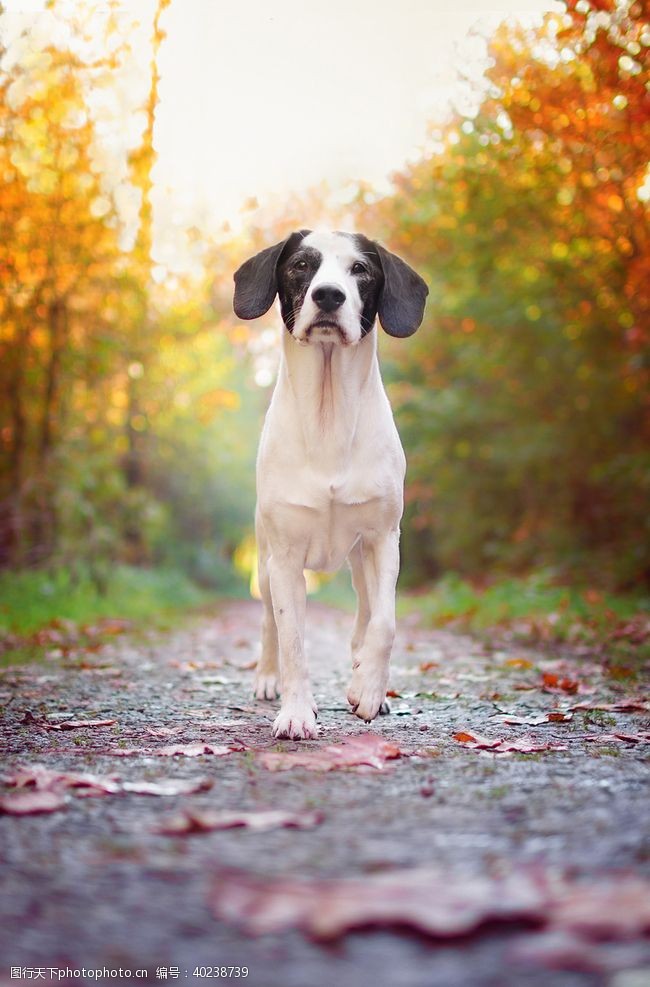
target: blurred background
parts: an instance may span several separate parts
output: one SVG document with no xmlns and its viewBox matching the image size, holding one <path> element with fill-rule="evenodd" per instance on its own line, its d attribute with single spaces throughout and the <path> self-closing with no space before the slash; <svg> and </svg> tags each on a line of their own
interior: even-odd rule
<svg viewBox="0 0 650 987">
<path fill-rule="evenodd" d="M 280 322 L 274 310 L 256 324 L 239 324 L 231 310 L 232 273 L 242 260 L 301 226 L 361 229 L 410 261 L 432 288 L 425 323 L 413 340 L 379 339 L 383 372 L 409 461 L 401 585 L 405 597 L 437 620 L 487 613 L 490 621 L 526 617 L 531 634 L 557 634 L 566 613 L 590 622 L 638 611 L 650 583 L 650 480 L 648 371 L 650 330 L 650 24 L 643 0 L 531 0 L 527 3 L 336 0 L 313 9 L 291 0 L 244 0 L 236 5 L 201 0 L 17 1 L 0 4 L 0 624 L 28 630 L 56 617 L 83 619 L 95 613 L 143 615 L 246 589 L 254 563 L 252 531 L 255 447 L 276 371 Z M 334 599 L 343 583 L 326 586 Z"/>
</svg>

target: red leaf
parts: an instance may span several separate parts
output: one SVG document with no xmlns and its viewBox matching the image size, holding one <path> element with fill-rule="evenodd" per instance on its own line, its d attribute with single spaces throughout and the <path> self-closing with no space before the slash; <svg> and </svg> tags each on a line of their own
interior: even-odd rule
<svg viewBox="0 0 650 987">
<path fill-rule="evenodd" d="M 180 779 L 166 778 L 158 781 L 127 781 L 122 783 L 121 790 L 128 793 L 155 796 L 172 796 L 193 794 L 209 790 L 213 785 L 213 781 L 209 779 Z"/>
<path fill-rule="evenodd" d="M 574 694 L 578 692 L 579 686 L 578 682 L 567 677 L 560 678 L 557 674 L 545 672 L 542 677 L 544 686 L 547 691 L 562 691 L 567 693 Z"/>
<path fill-rule="evenodd" d="M 584 740 L 594 742 L 607 743 L 614 742 L 637 743 L 650 743 L 650 732 L 644 732 L 633 734 L 617 732 L 611 733 L 589 734 L 583 737 Z"/>
<path fill-rule="evenodd" d="M 396 744 L 372 733 L 367 733 L 348 738 L 337 744 L 329 745 L 321 749 L 302 752 L 298 751 L 283 753 L 262 753 L 259 757 L 262 764 L 271 771 L 286 770 L 296 767 L 302 767 L 309 770 L 324 771 L 364 765 L 380 770 L 384 768 L 387 760 L 400 757 L 402 752 Z"/>
<path fill-rule="evenodd" d="M 64 807 L 66 803 L 66 796 L 60 792 L 36 790 L 32 791 L 17 791 L 0 798 L 0 812 L 8 814 L 21 815 L 48 813 L 56 811 Z"/>
<path fill-rule="evenodd" d="M 405 926 L 438 939 L 467 934 L 488 921 L 516 922 L 529 921 L 546 926 L 551 932 L 579 935 L 585 944 L 604 938 L 626 941 L 650 929 L 650 881 L 631 874 L 611 875 L 600 881 L 581 882 L 531 868 L 496 877 L 444 873 L 429 869 L 393 871 L 347 879 L 321 879 L 261 878 L 244 871 L 220 870 L 211 894 L 211 905 L 217 918 L 232 923 L 255 935 L 276 933 L 297 927 L 317 939 L 334 939 L 355 928 Z"/>
<path fill-rule="evenodd" d="M 650 706 L 647 701 L 640 699 L 629 699 L 612 702 L 586 702 L 578 703 L 570 707 L 571 711 L 580 711 L 597 710 L 611 712 L 632 712 L 636 711 L 645 712 L 650 712 Z"/>
<path fill-rule="evenodd" d="M 599 884 L 574 884 L 566 881 L 550 907 L 548 917 L 550 924 L 596 939 L 603 937 L 618 939 L 630 939 L 650 929 L 650 886 L 647 880 L 633 875 L 616 875 Z"/>
<path fill-rule="evenodd" d="M 549 750 L 567 750 L 567 745 L 548 742 L 540 742 L 528 737 L 524 737 L 514 740 L 488 739 L 476 734 L 472 734 L 465 732 L 454 733 L 454 738 L 468 747 L 481 750 L 488 750 L 497 754 L 513 752 L 524 753 L 534 753 Z"/>
<path fill-rule="evenodd" d="M 503 716 L 503 723 L 511 725 L 532 725 L 534 726 L 543 725 L 550 722 L 567 722 L 571 720 L 573 715 L 570 711 L 555 710 L 553 711 L 545 712 L 527 717 L 523 717 L 507 714 Z"/>
<path fill-rule="evenodd" d="M 535 918 L 543 906 L 543 896 L 535 881 L 525 873 L 495 880 L 479 877 L 446 876 L 436 871 L 423 869 L 382 873 L 354 879 L 311 880 L 258 878 L 242 871 L 221 871 L 210 899 L 216 918 L 234 923 L 252 934 L 276 933 L 291 928 L 299 928 L 318 939 L 336 938 L 353 928 L 406 926 L 435 937 L 446 937 L 466 934 L 489 919 L 516 920 Z"/>
<path fill-rule="evenodd" d="M 263 831 L 278 828 L 290 828 L 307 829 L 318 825 L 325 817 L 320 813 L 312 812 L 294 813 L 275 810 L 267 810 L 251 812 L 238 812 L 189 809 L 169 819 L 161 825 L 157 832 L 170 835 L 181 835 L 242 827 L 257 831 Z"/>
<path fill-rule="evenodd" d="M 18 769 L 4 779 L 7 784 L 19 788 L 33 787 L 36 791 L 57 791 L 70 788 L 90 789 L 103 794 L 112 794 L 120 791 L 120 785 L 114 776 L 104 777 L 86 773 L 63 772 L 47 768 L 40 764 L 35 764 L 29 767 Z"/>
<path fill-rule="evenodd" d="M 480 749 L 491 749 L 498 746 L 501 742 L 501 739 L 489 739 L 475 733 L 471 733 L 464 731 L 453 733 L 453 738 L 469 747 Z"/>
</svg>

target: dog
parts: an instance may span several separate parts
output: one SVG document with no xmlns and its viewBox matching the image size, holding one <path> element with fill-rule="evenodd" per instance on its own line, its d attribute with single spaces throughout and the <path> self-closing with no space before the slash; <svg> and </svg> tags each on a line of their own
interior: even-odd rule
<svg viewBox="0 0 650 987">
<path fill-rule="evenodd" d="M 284 327 L 279 373 L 262 432 L 257 461 L 256 531 L 260 590 L 263 604 L 262 649 L 256 670 L 255 695 L 260 700 L 282 699 L 272 730 L 276 738 L 307 739 L 317 736 L 317 708 L 310 685 L 304 651 L 306 593 L 304 570 L 336 571 L 348 560 L 358 603 L 351 644 L 352 673 L 346 697 L 357 716 L 368 723 L 385 711 L 390 658 L 395 632 L 395 590 L 399 567 L 399 539 L 406 461 L 381 377 L 377 355 L 376 318 L 389 336 L 408 337 L 421 325 L 428 288 L 423 279 L 399 257 L 362 234 L 303 229 L 248 259 L 235 273 L 234 310 L 238 318 L 251 321 L 267 313 L 278 295 Z"/>
</svg>

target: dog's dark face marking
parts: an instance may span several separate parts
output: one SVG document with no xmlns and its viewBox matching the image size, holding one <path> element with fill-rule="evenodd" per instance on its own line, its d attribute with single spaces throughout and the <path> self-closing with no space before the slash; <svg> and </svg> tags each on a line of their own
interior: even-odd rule
<svg viewBox="0 0 650 987">
<path fill-rule="evenodd" d="M 235 274 L 235 311 L 243 319 L 257 318 L 268 310 L 277 291 L 285 326 L 299 343 L 328 342 L 354 345 L 372 330 L 377 314 L 385 331 L 394 336 L 407 336 L 414 332 L 421 322 L 428 288 L 422 279 L 400 259 L 361 234 L 302 230 L 292 234 L 283 242 L 265 250 L 245 263 Z"/>
<path fill-rule="evenodd" d="M 356 234 L 336 233 L 312 233 L 286 244 L 279 261 L 277 271 L 278 292 L 284 323 L 299 342 L 322 341 L 327 340 L 348 345 L 356 343 L 372 329 L 377 314 L 379 298 L 384 278 L 377 248 L 366 238 Z"/>
</svg>

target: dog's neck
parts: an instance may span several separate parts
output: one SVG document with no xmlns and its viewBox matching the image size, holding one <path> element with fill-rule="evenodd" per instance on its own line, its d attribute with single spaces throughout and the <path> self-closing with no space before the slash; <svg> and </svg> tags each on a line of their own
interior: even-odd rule
<svg viewBox="0 0 650 987">
<path fill-rule="evenodd" d="M 294 434 L 300 428 L 304 443 L 304 452 L 308 459 L 327 468 L 339 468 L 345 463 L 353 446 L 360 414 L 364 411 L 364 397 L 377 385 L 382 386 L 378 367 L 376 331 L 369 332 L 356 346 L 345 346 L 329 342 L 299 345 L 285 329 L 282 338 L 282 357 L 277 386 L 279 396 L 293 406 L 291 413 Z"/>
</svg>

